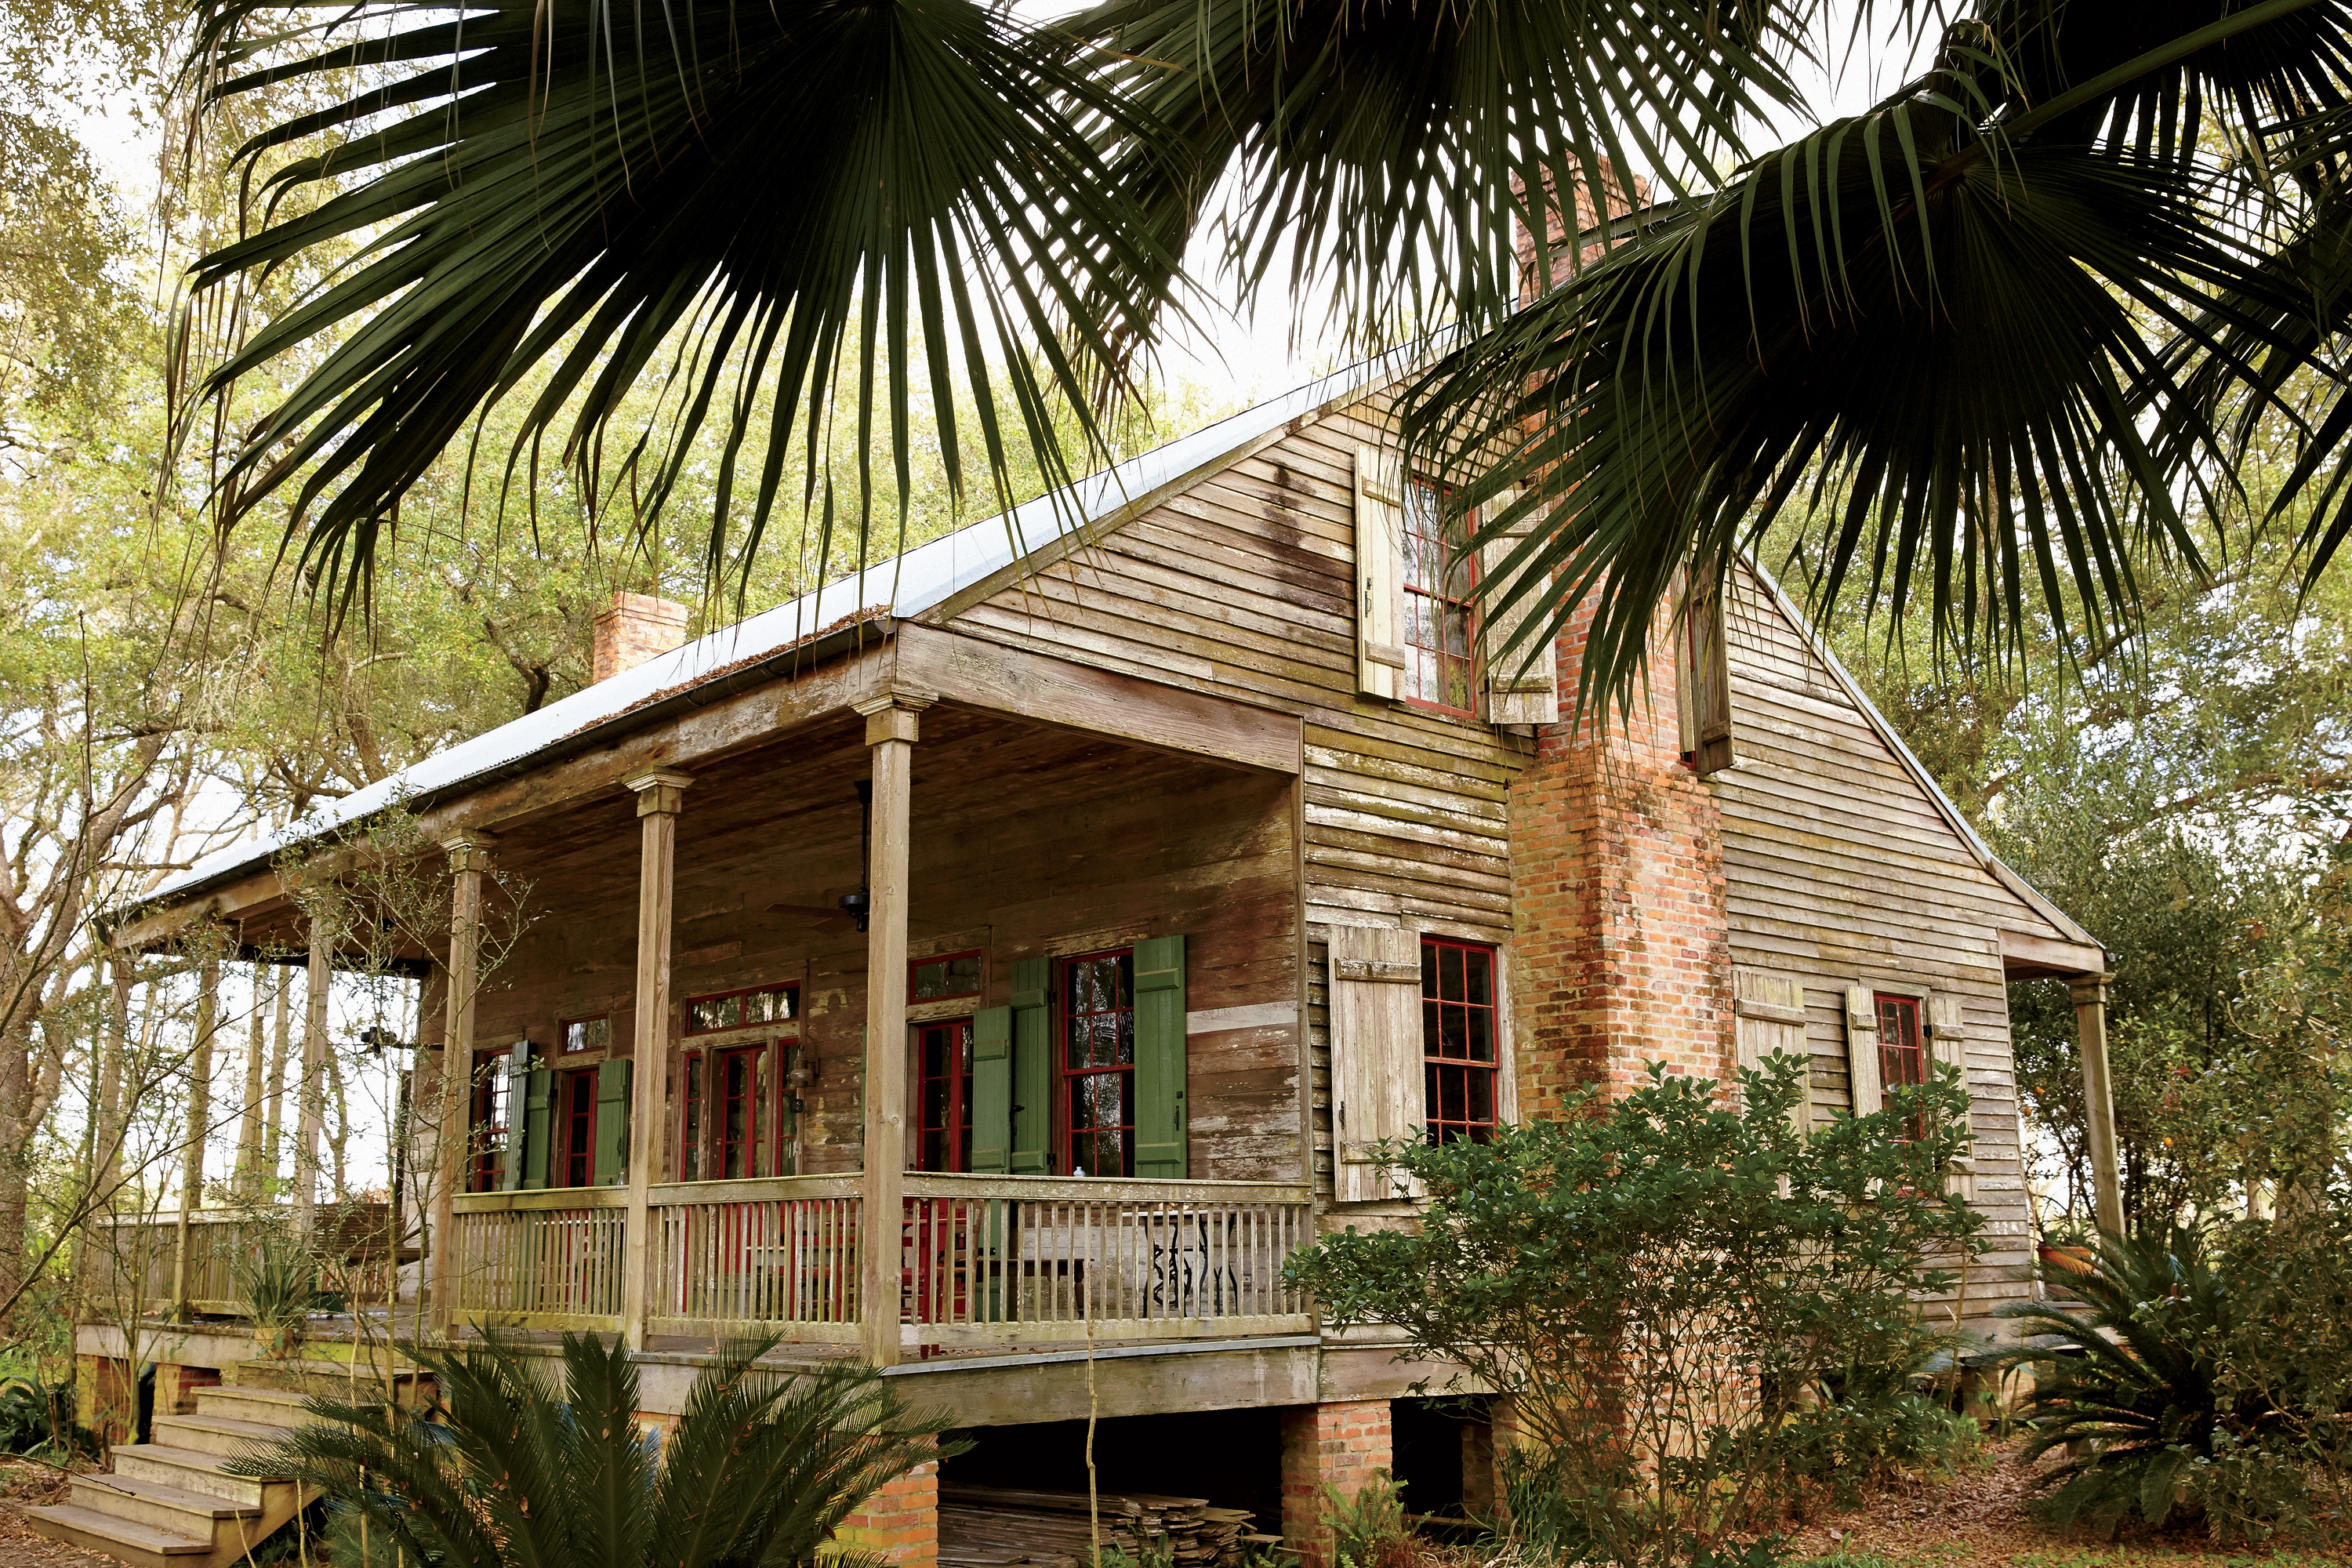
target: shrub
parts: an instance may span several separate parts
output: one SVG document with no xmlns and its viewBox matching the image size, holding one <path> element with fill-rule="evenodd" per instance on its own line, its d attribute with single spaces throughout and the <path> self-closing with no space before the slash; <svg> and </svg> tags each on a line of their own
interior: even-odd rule
<svg viewBox="0 0 2352 1568">
<path fill-rule="evenodd" d="M 1333 1531 L 1335 1558 L 1340 1568 L 1412 1568 L 1419 1555 L 1402 1498 L 1402 1486 L 1386 1470 L 1377 1470 L 1369 1483 L 1349 1495 L 1328 1482 L 1322 1488 L 1321 1521 Z"/>
<path fill-rule="evenodd" d="M 1902 1474 L 1953 1475 L 1982 1450 L 1982 1432 L 1977 1423 L 1916 1387 L 1937 1361 L 1948 1362 L 1954 1348 L 1948 1335 L 1922 1333 L 1900 1353 L 1884 1362 L 1852 1364 L 1823 1378 L 1817 1401 L 1792 1416 L 1786 1442 L 1790 1479 L 1824 1489 L 1839 1507 L 1853 1507 L 1866 1490 Z"/>
<path fill-rule="evenodd" d="M 1913 1295 L 1949 1286 L 1935 1261 L 1969 1256 L 1981 1221 L 1944 1186 L 1948 1163 L 1966 1148 L 1965 1095 L 1949 1071 L 1926 1088 L 1891 1094 L 1886 1111 L 1800 1132 L 1790 1124 L 1808 1068 L 1800 1058 L 1782 1057 L 1743 1075 L 1736 1110 L 1712 1081 L 1668 1076 L 1660 1066 L 1622 1100 L 1586 1095 L 1557 1121 L 1499 1130 L 1492 1143 L 1390 1144 L 1381 1156 L 1428 1193 L 1417 1230 L 1335 1236 L 1292 1259 L 1290 1279 L 1312 1289 L 1335 1323 L 1380 1322 L 1403 1330 L 1412 1354 L 1461 1363 L 1487 1388 L 1509 1396 L 1523 1452 L 1504 1471 L 1516 1529 L 1569 1553 L 1623 1563 L 1770 1558 L 1775 1542 L 1733 1548 L 1730 1536 L 1780 1493 L 1805 1390 L 1840 1369 L 1893 1359 L 1916 1335 Z"/>
</svg>

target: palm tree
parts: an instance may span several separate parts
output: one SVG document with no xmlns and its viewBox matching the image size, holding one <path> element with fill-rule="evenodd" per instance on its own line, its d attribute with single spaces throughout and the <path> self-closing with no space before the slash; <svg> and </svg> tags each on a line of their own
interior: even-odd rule
<svg viewBox="0 0 2352 1568">
<path fill-rule="evenodd" d="M 486 1 L 459 15 L 425 0 L 202 0 L 198 68 L 216 104 L 284 82 L 357 82 L 334 106 L 287 121 L 243 152 L 283 214 L 198 265 L 197 287 L 361 249 L 217 368 L 213 385 L 301 350 L 317 363 L 243 442 L 223 496 L 229 519 L 287 489 L 303 552 L 348 605 L 403 489 L 490 404 L 525 399 L 518 455 L 552 436 L 592 496 L 632 479 L 641 519 L 658 514 L 692 437 L 708 430 L 721 457 L 709 564 L 740 562 L 781 505 L 835 515 L 823 433 L 836 416 L 906 468 L 913 398 L 928 393 L 952 482 L 1004 475 L 1009 441 L 1030 441 L 1050 481 L 1102 455 L 1097 412 L 1119 405 L 1188 293 L 1185 247 L 1212 225 L 1244 304 L 1269 289 L 1328 292 L 1350 343 L 1452 336 L 1403 400 L 1404 436 L 1466 506 L 1518 491 L 1488 536 L 1538 518 L 1512 591 L 1544 595 L 1519 637 L 1541 637 L 1593 599 L 1584 695 L 1630 696 L 1656 610 L 1685 566 L 1718 567 L 1791 502 L 1814 514 L 1807 567 L 1825 598 L 1853 584 L 1966 646 L 2010 647 L 2032 615 L 2083 633 L 2130 614 L 2147 569 L 2203 565 L 2183 504 L 2227 510 L 2248 444 L 2289 439 L 2307 573 L 2323 570 L 2347 525 L 2341 460 L 2352 423 L 2330 365 L 2352 306 L 2345 0 L 1978 0 L 1862 8 L 1854 40 L 1932 33 L 1928 67 L 1870 110 L 1774 149 L 1752 144 L 1759 114 L 1799 104 L 1793 71 L 1832 24 L 1822 0 L 1113 0 L 1051 26 L 973 0 Z M 1599 190 L 1645 164 L 1659 200 L 1555 246 L 1538 211 L 1549 191 Z M 875 486 L 865 472 L 837 479 L 862 549 Z M 629 391 L 660 395 L 657 416 L 618 429 Z M 981 413 L 969 431 L 949 416 L 960 386 Z"/>
<path fill-rule="evenodd" d="M 915 1418 L 873 1370 L 847 1363 L 784 1373 L 754 1368 L 774 1340 L 736 1342 L 699 1376 L 674 1430 L 657 1441 L 637 1428 L 638 1372 L 618 1342 L 565 1334 L 559 1390 L 541 1362 L 489 1335 L 461 1351 L 416 1352 L 440 1383 L 437 1401 L 424 1412 L 313 1398 L 305 1405 L 313 1420 L 288 1440 L 236 1461 L 246 1474 L 292 1476 L 324 1492 L 331 1506 L 359 1510 L 383 1550 L 372 1557 L 478 1567 L 717 1568 L 728 1564 L 810 1565 L 843 1520 L 884 1483 L 942 1454 L 933 1442 L 945 1421 Z"/>
</svg>

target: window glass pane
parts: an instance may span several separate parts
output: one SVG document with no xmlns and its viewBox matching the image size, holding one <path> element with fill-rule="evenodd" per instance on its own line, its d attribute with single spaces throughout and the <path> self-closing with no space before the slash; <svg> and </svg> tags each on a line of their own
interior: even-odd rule
<svg viewBox="0 0 2352 1568">
<path fill-rule="evenodd" d="M 689 1005 L 689 1029 L 698 1032 L 715 1030 L 733 1026 L 737 1014 L 736 999 L 731 997 L 697 999 Z"/>
<path fill-rule="evenodd" d="M 684 1108 L 681 1158 L 681 1179 L 687 1181 L 701 1180 L 702 1102 L 704 1092 L 704 1058 L 698 1053 L 685 1058 Z"/>
<path fill-rule="evenodd" d="M 919 1002 L 976 994 L 980 989 L 980 954 L 972 952 L 919 961 L 914 964 L 910 987 L 910 1000 Z"/>
<path fill-rule="evenodd" d="M 1481 945 L 1431 938 L 1423 941 L 1424 1087 L 1423 1117 L 1427 1139 L 1436 1143 L 1492 1138 L 1496 1125 L 1498 1037 L 1493 983 L 1494 950 Z"/>
<path fill-rule="evenodd" d="M 1483 1006 L 1491 1005 L 1494 1000 L 1492 984 L 1494 954 L 1483 949 L 1465 950 L 1465 971 L 1467 982 L 1467 1000 Z"/>
<path fill-rule="evenodd" d="M 743 1007 L 742 1020 L 746 1025 L 769 1022 L 772 1016 L 770 1010 L 774 993 L 766 991 L 755 991 L 741 997 Z"/>
<path fill-rule="evenodd" d="M 562 1048 L 567 1052 L 607 1049 L 610 1042 L 610 1025 L 608 1016 L 570 1021 L 564 1025 Z"/>
</svg>

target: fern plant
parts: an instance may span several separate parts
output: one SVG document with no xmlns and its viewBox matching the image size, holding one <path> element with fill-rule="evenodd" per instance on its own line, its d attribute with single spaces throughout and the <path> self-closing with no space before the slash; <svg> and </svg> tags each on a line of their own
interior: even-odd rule
<svg viewBox="0 0 2352 1568">
<path fill-rule="evenodd" d="M 2084 1523 L 2106 1535 L 2134 1511 L 2153 1526 L 2166 1521 L 2220 1446 L 2258 1439 L 2284 1426 L 2288 1413 L 2271 1396 L 2224 1403 L 2216 1390 L 2221 1358 L 2240 1325 L 2227 1274 L 2199 1231 L 2175 1226 L 2134 1237 L 2103 1236 L 2090 1273 L 2068 1273 L 2062 1281 L 2087 1310 L 2074 1314 L 2045 1301 L 2007 1309 L 2025 1334 L 2063 1337 L 2080 1347 L 2080 1356 L 2044 1361 L 2050 1351 L 2023 1346 L 2008 1353 L 2008 1362 L 2043 1361 L 2036 1385 L 2021 1408 L 2032 1432 L 2025 1456 L 2030 1462 L 2063 1447 L 2080 1448 L 2044 1478 L 2052 1489 L 2041 1510 L 2056 1523 Z"/>
<path fill-rule="evenodd" d="M 229 1467 L 245 1475 L 290 1475 L 321 1489 L 336 1511 L 365 1514 L 373 1547 L 389 1549 L 394 1559 L 457 1568 L 720 1568 L 814 1563 L 845 1519 L 885 1483 L 955 1448 L 934 1444 L 947 1420 L 918 1417 L 874 1371 L 850 1363 L 773 1371 L 754 1366 L 776 1339 L 737 1342 L 698 1377 L 675 1429 L 659 1438 L 637 1426 L 638 1373 L 618 1340 L 567 1334 L 556 1363 L 488 1334 L 460 1351 L 415 1352 L 438 1381 L 437 1398 L 423 1410 L 314 1398 L 305 1403 L 312 1421 L 281 1442 L 243 1456 Z"/>
</svg>

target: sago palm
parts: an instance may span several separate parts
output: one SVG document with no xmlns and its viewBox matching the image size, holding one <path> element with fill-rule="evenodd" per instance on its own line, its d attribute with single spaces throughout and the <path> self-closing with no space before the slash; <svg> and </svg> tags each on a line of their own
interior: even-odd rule
<svg viewBox="0 0 2352 1568">
<path fill-rule="evenodd" d="M 356 591 L 404 489 L 492 403 L 523 400 L 517 454 L 552 437 L 595 497 L 628 480 L 636 525 L 658 516 L 698 437 L 715 456 L 709 566 L 740 565 L 780 506 L 847 520 L 838 552 L 865 549 L 873 474 L 827 471 L 833 419 L 898 468 L 932 438 L 957 483 L 1034 442 L 1048 480 L 1101 454 L 1086 416 L 1075 449 L 1054 436 L 1058 418 L 1117 403 L 1186 293 L 1183 254 L 1213 233 L 1244 303 L 1269 289 L 1327 300 L 1340 335 L 1358 345 L 1455 332 L 1404 400 L 1404 436 L 1462 506 L 1517 493 L 1489 534 L 1535 521 L 1509 591 L 1540 599 L 1522 643 L 1594 601 L 1585 696 L 1631 694 L 1656 610 L 1685 568 L 1717 568 L 1788 505 L 1813 509 L 1804 567 L 1826 596 L 1856 583 L 1891 614 L 1924 607 L 1942 635 L 2001 647 L 2030 616 L 2127 616 L 2150 567 L 2201 565 L 2189 507 L 2231 511 L 2233 464 L 2248 442 L 2286 440 L 2298 458 L 2282 508 L 2310 502 L 2305 567 L 2323 568 L 2343 527 L 2341 458 L 2352 424 L 2329 367 L 2352 310 L 2350 16 L 2343 0 L 1995 0 L 1863 7 L 1855 37 L 1931 37 L 1927 68 L 1869 110 L 1777 148 L 1752 144 L 1757 114 L 1798 103 L 1791 69 L 1832 25 L 1821 0 L 1111 0 L 1051 26 L 973 0 L 493 0 L 457 13 L 417 0 L 205 0 L 197 7 L 203 89 L 217 103 L 289 82 L 353 88 L 245 150 L 282 215 L 199 265 L 199 287 L 360 249 L 219 367 L 215 384 L 299 351 L 313 366 L 235 453 L 226 514 L 290 496 L 299 542 L 331 587 Z M 1550 243 L 1547 191 L 1619 189 L 1641 168 L 1655 201 Z M 624 423 L 633 388 L 659 407 Z"/>
<path fill-rule="evenodd" d="M 293 1476 L 325 1492 L 331 1507 L 361 1511 L 389 1559 L 478 1568 L 791 1568 L 814 1563 L 837 1526 L 881 1485 L 939 1455 L 933 1441 L 944 1422 L 917 1418 L 875 1372 L 851 1363 L 774 1371 L 753 1365 L 774 1341 L 735 1343 L 698 1377 L 673 1431 L 658 1439 L 637 1426 L 638 1373 L 619 1342 L 566 1334 L 559 1367 L 490 1338 L 457 1351 L 417 1355 L 440 1383 L 436 1401 L 425 1410 L 312 1398 L 305 1405 L 310 1421 L 280 1445 L 236 1461 L 247 1474 Z"/>
</svg>

